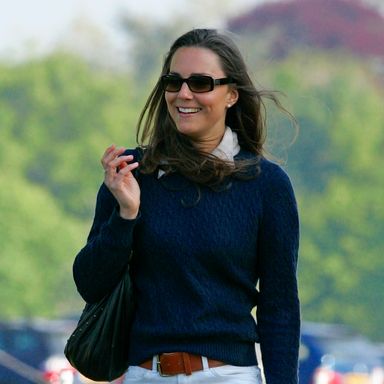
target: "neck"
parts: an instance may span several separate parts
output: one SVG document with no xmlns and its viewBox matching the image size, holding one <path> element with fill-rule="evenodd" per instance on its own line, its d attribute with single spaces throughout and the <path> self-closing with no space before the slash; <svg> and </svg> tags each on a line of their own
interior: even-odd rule
<svg viewBox="0 0 384 384">
<path fill-rule="evenodd" d="M 208 153 L 212 153 L 215 148 L 219 145 L 223 137 L 224 133 L 222 133 L 219 135 L 214 137 L 200 138 L 191 138 L 192 143 L 196 149 L 200 152 L 210 154 Z"/>
</svg>

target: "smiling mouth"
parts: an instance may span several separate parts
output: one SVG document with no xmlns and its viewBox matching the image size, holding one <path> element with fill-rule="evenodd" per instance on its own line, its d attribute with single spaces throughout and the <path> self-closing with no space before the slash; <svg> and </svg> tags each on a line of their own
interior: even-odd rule
<svg viewBox="0 0 384 384">
<path fill-rule="evenodd" d="M 202 109 L 198 108 L 189 108 L 177 107 L 177 109 L 179 113 L 188 114 L 193 114 L 198 112 Z"/>
</svg>

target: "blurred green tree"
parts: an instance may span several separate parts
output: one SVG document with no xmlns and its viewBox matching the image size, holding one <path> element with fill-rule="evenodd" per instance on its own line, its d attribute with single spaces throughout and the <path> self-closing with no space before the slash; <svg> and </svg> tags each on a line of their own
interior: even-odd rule
<svg viewBox="0 0 384 384">
<path fill-rule="evenodd" d="M 92 68 L 85 60 L 61 53 L 11 66 L 0 63 L 0 158 L 1 176 L 0 205 L 2 220 L 0 227 L 1 257 L 0 278 L 6 289 L 1 293 L 4 307 L 2 315 L 57 313 L 79 301 L 70 272 L 74 255 L 85 241 L 94 208 L 96 191 L 102 179 L 99 159 L 105 147 L 113 142 L 119 145 L 134 146 L 136 121 L 149 88 L 156 81 L 164 49 L 149 40 L 158 34 L 155 26 L 151 29 L 137 27 L 134 39 L 136 69 L 133 73 L 104 71 L 100 68 Z M 294 135 L 291 125 L 273 108 L 268 119 L 270 130 L 269 146 L 272 152 L 286 160 L 286 165 L 294 183 L 300 208 L 302 235 L 299 272 L 304 320 L 345 322 L 382 341 L 381 322 L 384 312 L 381 302 L 384 271 L 382 262 L 384 209 L 381 199 L 384 184 L 384 172 L 379 166 L 383 162 L 384 114 L 382 109 L 383 89 L 369 63 L 343 53 L 306 50 L 291 53 L 281 61 L 262 61 L 245 38 L 247 60 L 257 84 L 270 89 L 282 90 L 288 96 L 283 101 L 299 120 L 300 132 L 294 146 L 287 145 Z M 172 28 L 164 32 L 168 46 Z M 254 48 L 263 49 L 256 40 Z M 149 67 L 140 66 L 144 61 Z"/>
<path fill-rule="evenodd" d="M 383 287 L 384 266 L 382 262 L 384 207 L 381 201 L 384 188 L 384 171 L 380 165 L 384 160 L 384 112 L 382 107 L 384 92 L 377 78 L 370 69 L 369 62 L 365 62 L 344 54 L 308 52 L 294 54 L 270 67 L 265 73 L 264 81 L 274 88 L 285 91 L 300 125 L 300 132 L 294 145 L 278 155 L 286 156 L 288 170 L 296 187 L 301 216 L 302 242 L 300 253 L 300 280 L 304 319 L 320 321 L 331 321 L 348 323 L 367 334 L 382 338 L 381 327 L 384 308 L 381 303 Z M 287 136 L 281 133 L 289 128 L 272 115 L 271 138 L 281 138 Z M 276 141 L 272 146 L 283 148 L 282 142 Z"/>
<path fill-rule="evenodd" d="M 81 308 L 81 301 L 76 291 L 72 278 L 71 268 L 74 256 L 85 242 L 93 212 L 97 189 L 102 181 L 103 174 L 99 160 L 106 146 L 112 143 L 129 146 L 134 145 L 137 104 L 142 102 L 135 96 L 135 86 L 127 73 L 106 72 L 100 69 L 94 69 L 83 60 L 67 54 L 55 53 L 47 57 L 27 61 L 16 65 L 0 64 L 0 127 L 1 131 L 0 152 L 0 209 L 2 219 L 0 225 L 1 260 L 0 267 L 2 317 L 59 314 Z"/>
<path fill-rule="evenodd" d="M 94 192 L 101 179 L 101 172 L 97 172 L 97 164 L 105 147 L 113 142 L 119 145 L 132 145 L 134 141 L 137 116 L 138 100 L 135 96 L 135 86 L 127 74 L 105 72 L 92 69 L 81 60 L 69 55 L 57 53 L 49 57 L 24 63 L 14 67 L 2 68 L 0 76 L 0 107 L 4 112 L 6 121 L 4 127 L 9 133 L 10 139 L 22 146 L 23 161 L 20 165 L 23 173 L 30 181 L 45 187 L 53 194 L 64 210 L 79 218 L 88 218 L 93 210 L 93 206 L 89 199 L 90 194 Z"/>
</svg>

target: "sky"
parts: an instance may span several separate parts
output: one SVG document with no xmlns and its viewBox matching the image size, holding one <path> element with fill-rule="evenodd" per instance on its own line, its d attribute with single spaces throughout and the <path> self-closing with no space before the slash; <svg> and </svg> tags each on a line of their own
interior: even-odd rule
<svg viewBox="0 0 384 384">
<path fill-rule="evenodd" d="M 98 27 L 103 34 L 114 44 L 119 45 L 118 18 L 119 14 L 125 12 L 133 16 L 144 17 L 148 20 L 159 21 L 172 21 L 172 17 L 176 17 L 181 14 L 185 15 L 189 8 L 192 13 L 202 15 L 203 23 L 211 23 L 210 27 L 218 26 L 219 20 L 225 12 L 233 15 L 247 9 L 251 8 L 265 0 L 204 0 L 0 0 L 0 53 L 1 57 L 22 55 L 27 45 L 32 45 L 37 53 L 48 51 L 54 47 L 56 43 L 66 35 L 75 21 L 80 19 Z M 188 26 L 188 19 L 185 24 Z"/>
</svg>

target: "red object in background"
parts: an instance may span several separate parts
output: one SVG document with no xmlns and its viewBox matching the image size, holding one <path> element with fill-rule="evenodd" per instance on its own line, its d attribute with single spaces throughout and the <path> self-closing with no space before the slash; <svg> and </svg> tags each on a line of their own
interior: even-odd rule
<svg viewBox="0 0 384 384">
<path fill-rule="evenodd" d="M 336 372 L 329 368 L 323 367 L 316 369 L 313 379 L 312 384 L 343 384 L 343 379 L 341 374 Z"/>
<path fill-rule="evenodd" d="M 43 375 L 43 377 L 44 381 L 48 384 L 56 384 L 69 383 L 73 383 L 74 381 L 75 373 L 75 369 L 71 368 L 65 368 L 60 370 L 54 371 L 45 371 Z"/>
<path fill-rule="evenodd" d="M 267 28 L 276 28 L 280 33 L 272 42 L 274 50 L 278 56 L 283 57 L 290 50 L 300 45 L 328 49 L 343 48 L 363 57 L 384 57 L 384 18 L 379 10 L 360 0 L 288 0 L 262 4 L 257 6 L 252 10 L 228 20 L 228 26 L 231 31 L 238 33 L 245 31 L 256 33 L 260 32 Z"/>
</svg>

